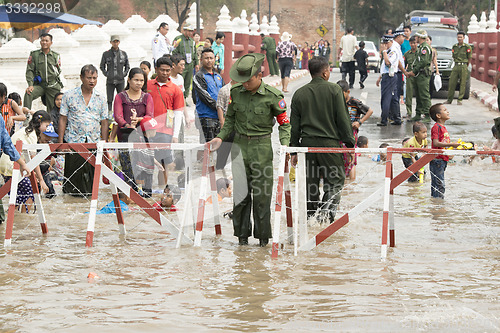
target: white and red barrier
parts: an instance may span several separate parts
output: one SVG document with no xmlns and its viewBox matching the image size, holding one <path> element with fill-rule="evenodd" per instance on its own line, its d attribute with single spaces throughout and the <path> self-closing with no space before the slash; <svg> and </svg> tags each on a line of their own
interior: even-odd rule
<svg viewBox="0 0 500 333">
<path fill-rule="evenodd" d="M 31 171 L 51 154 L 61 150 L 66 150 L 70 149 L 84 157 L 95 169 L 93 183 L 89 218 L 86 237 L 86 246 L 90 248 L 93 244 L 93 240 L 98 203 L 99 185 L 102 176 L 107 178 L 111 186 L 111 190 L 119 227 L 120 233 L 125 234 L 126 230 L 122 211 L 118 196 L 118 188 L 159 224 L 165 227 L 169 233 L 177 238 L 177 247 L 182 243 L 193 244 L 193 240 L 183 232 L 183 228 L 187 223 L 192 210 L 191 192 L 194 194 L 192 168 L 190 154 L 192 150 L 205 149 L 203 166 L 205 182 L 202 178 L 201 196 L 203 200 L 202 214 L 204 211 L 204 205 L 206 189 L 208 181 L 207 173 L 209 169 L 208 161 L 209 149 L 208 145 L 190 144 L 144 143 L 110 143 L 100 142 L 96 144 L 87 143 L 83 144 L 70 143 L 62 144 L 45 144 L 23 145 L 20 140 L 16 146 L 18 150 L 39 150 L 35 157 L 26 164 Z M 146 200 L 135 191 L 111 169 L 111 165 L 104 154 L 105 149 L 146 149 L 158 148 L 187 151 L 188 171 L 186 175 L 187 179 L 187 190 L 185 212 L 179 227 L 158 211 Z M 5 238 L 5 246 L 11 245 L 17 189 L 19 183 L 22 179 L 19 169 L 19 165 L 15 163 L 11 180 L 5 183 L 0 189 L 0 199 L 10 191 L 9 207 L 7 216 Z M 37 184 L 32 171 L 31 182 L 35 199 L 35 203 L 43 233 L 47 234 L 48 230 Z M 197 239 L 201 242 L 201 233 L 205 216 L 198 214 L 196 224 Z M 217 215 L 215 219 L 215 233 L 220 236 L 221 232 L 220 222 Z M 215 214 L 218 213 L 218 202 L 217 197 L 213 201 Z M 215 187 L 215 174 L 210 178 L 212 191 Z M 96 150 L 95 156 L 89 149 Z"/>
<path fill-rule="evenodd" d="M 408 148 L 394 148 L 390 147 L 374 149 L 362 148 L 333 148 L 299 147 L 284 147 L 286 153 L 297 153 L 298 159 L 296 172 L 295 205 L 294 217 L 295 217 L 293 232 L 294 244 L 294 254 L 297 255 L 297 240 L 300 236 L 300 246 L 298 250 L 304 251 L 311 250 L 328 238 L 383 197 L 384 199 L 382 225 L 381 248 L 381 256 L 384 260 L 387 256 L 387 246 L 395 247 L 394 200 L 394 189 L 432 160 L 438 155 L 451 155 L 472 156 L 476 155 L 493 156 L 500 156 L 500 151 L 449 150 Z M 349 211 L 333 222 L 313 237 L 308 239 L 307 232 L 307 217 L 305 207 L 301 205 L 300 198 L 306 196 L 305 175 L 305 153 L 387 153 L 385 164 L 386 168 L 384 185 L 378 189 Z M 280 167 L 276 197 L 276 204 L 274 220 L 274 237 L 278 237 L 273 242 L 272 256 L 277 257 L 279 245 L 279 224 L 281 220 L 281 197 L 282 188 L 281 184 L 282 178 L 281 169 L 283 163 L 287 163 L 286 158 L 283 153 L 280 157 Z M 394 154 L 406 153 L 417 152 L 424 154 L 415 163 L 394 177 L 393 158 Z M 298 228 L 299 224 L 303 224 L 304 228 Z"/>
</svg>

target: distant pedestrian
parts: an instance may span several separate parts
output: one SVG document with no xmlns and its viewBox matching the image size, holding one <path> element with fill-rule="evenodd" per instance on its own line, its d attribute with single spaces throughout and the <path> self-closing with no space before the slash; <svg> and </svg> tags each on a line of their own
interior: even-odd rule
<svg viewBox="0 0 500 333">
<path fill-rule="evenodd" d="M 110 41 L 112 46 L 111 49 L 104 52 L 101 59 L 100 68 L 106 78 L 106 86 L 108 110 L 111 111 L 114 98 L 114 92 L 119 93 L 123 91 L 125 84 L 125 78 L 127 75 L 130 68 L 128 57 L 126 52 L 119 49 L 120 39 L 118 35 L 112 35 Z"/>
<path fill-rule="evenodd" d="M 360 87 L 362 90 L 365 86 L 364 85 L 364 81 L 365 81 L 368 75 L 367 67 L 368 65 L 368 55 L 366 51 L 364 49 L 365 45 L 365 41 L 361 41 L 360 43 L 359 41 L 359 48 L 354 55 L 355 61 L 356 59 L 357 66 L 360 76 L 360 82 L 359 80 Z"/>
<path fill-rule="evenodd" d="M 301 50 L 302 52 L 301 65 L 301 69 L 309 70 L 308 69 L 308 62 L 310 57 L 310 53 L 311 51 L 307 42 L 306 43 L 305 41 L 304 46 Z"/>
<path fill-rule="evenodd" d="M 454 96 L 456 86 L 458 81 L 460 82 L 460 86 L 457 104 L 461 105 L 465 94 L 466 83 L 469 77 L 469 72 L 468 68 L 472 55 L 472 49 L 470 45 L 464 42 L 465 34 L 462 30 L 457 33 L 457 42 L 452 48 L 452 55 L 454 62 L 454 66 L 449 80 L 448 95 L 447 103 L 450 105 Z"/>
<path fill-rule="evenodd" d="M 269 36 L 269 33 L 267 36 L 262 33 L 261 34 L 262 41 L 261 48 L 261 49 L 266 51 L 266 59 L 268 63 L 269 67 L 270 75 L 272 76 L 277 75 L 275 76 L 279 75 L 279 69 L 278 65 L 276 61 L 277 59 L 276 42 L 273 38 Z"/>
<path fill-rule="evenodd" d="M 322 49 L 321 50 L 321 56 L 324 57 L 330 62 L 330 58 L 331 50 L 330 43 L 328 41 L 324 41 L 324 44 Z"/>
<path fill-rule="evenodd" d="M 218 32 L 217 31 L 215 40 L 212 44 L 212 48 L 214 52 L 215 58 L 215 63 L 214 67 L 217 72 L 222 75 L 224 74 L 224 52 L 225 48 L 223 43 L 225 38 L 225 34 L 222 32 Z"/>
<path fill-rule="evenodd" d="M 281 41 L 280 41 L 276 50 L 278 58 L 282 82 L 282 91 L 286 93 L 288 91 L 287 87 L 289 82 L 297 47 L 291 40 L 293 36 L 287 32 L 284 32 L 281 37 Z"/>
<path fill-rule="evenodd" d="M 354 31 L 352 27 L 347 29 L 347 34 L 343 36 L 340 41 L 339 51 L 342 51 L 342 55 L 341 59 L 342 63 L 342 79 L 346 81 L 347 74 L 349 74 L 349 85 L 351 89 L 354 87 L 355 77 L 355 62 L 354 55 L 358 47 L 357 39 L 354 35 Z"/>
<path fill-rule="evenodd" d="M 410 46 L 411 30 L 411 26 L 407 25 L 409 26 L 404 26 L 403 30 L 404 34 L 404 41 L 402 45 L 401 46 L 401 50 L 403 55 L 408 51 L 409 51 L 411 47 Z"/>
</svg>

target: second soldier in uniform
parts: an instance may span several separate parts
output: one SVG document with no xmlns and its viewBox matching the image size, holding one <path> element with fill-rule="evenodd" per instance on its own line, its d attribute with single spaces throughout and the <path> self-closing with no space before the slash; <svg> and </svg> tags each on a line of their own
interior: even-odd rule
<svg viewBox="0 0 500 333">
<path fill-rule="evenodd" d="M 52 35 L 45 33 L 40 35 L 40 41 L 41 49 L 37 50 L 31 52 L 28 61 L 26 72 L 26 80 L 29 85 L 24 96 L 23 106 L 32 109 L 32 102 L 37 98 L 41 97 L 49 113 L 54 107 L 54 103 L 55 95 L 60 92 L 63 86 L 60 78 L 61 70 L 61 64 L 60 55 L 50 49 L 52 44 Z"/>
<path fill-rule="evenodd" d="M 238 83 L 232 86 L 230 94 L 230 100 L 226 114 L 225 122 L 218 136 L 210 142 L 214 150 L 218 149 L 223 140 L 227 139 L 233 130 L 236 132 L 231 155 L 236 156 L 239 150 L 242 154 L 233 160 L 232 165 L 234 188 L 233 196 L 234 200 L 233 219 L 234 235 L 238 237 L 240 246 L 248 244 L 248 238 L 252 233 L 252 226 L 250 220 L 253 205 L 253 214 L 254 224 L 253 233 L 254 237 L 259 239 L 260 246 L 266 246 L 272 235 L 271 230 L 270 215 L 273 181 L 273 154 L 271 140 L 271 135 L 275 118 L 279 125 L 279 137 L 282 145 L 288 145 L 290 137 L 290 125 L 286 110 L 286 105 L 282 92 L 262 82 L 261 68 L 265 55 L 258 53 L 253 53 L 242 56 L 230 69 L 230 76 L 233 81 Z"/>
<path fill-rule="evenodd" d="M 470 45 L 464 42 L 465 34 L 463 31 L 457 32 L 457 38 L 458 42 L 452 48 L 452 55 L 454 62 L 454 66 L 450 75 L 448 91 L 448 96 L 446 104 L 451 104 L 454 96 L 456 86 L 459 80 L 460 82 L 460 86 L 458 98 L 458 105 L 462 105 L 462 100 L 465 94 L 466 82 L 468 79 L 469 74 L 468 67 L 472 54 L 472 49 Z"/>
</svg>

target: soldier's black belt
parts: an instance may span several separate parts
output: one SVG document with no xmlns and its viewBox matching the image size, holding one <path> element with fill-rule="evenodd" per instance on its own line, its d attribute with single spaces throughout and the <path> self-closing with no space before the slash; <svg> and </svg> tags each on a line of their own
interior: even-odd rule
<svg viewBox="0 0 500 333">
<path fill-rule="evenodd" d="M 269 138 L 271 137 L 271 134 L 262 135 L 258 136 L 250 136 L 242 135 L 237 133 L 235 136 L 235 138 L 240 138 L 250 140 L 255 140 Z"/>
</svg>

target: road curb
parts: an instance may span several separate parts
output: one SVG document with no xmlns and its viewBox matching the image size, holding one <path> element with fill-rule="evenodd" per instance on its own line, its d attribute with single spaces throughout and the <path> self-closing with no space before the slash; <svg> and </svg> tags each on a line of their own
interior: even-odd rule
<svg viewBox="0 0 500 333">
<path fill-rule="evenodd" d="M 290 81 L 292 81 L 300 78 L 310 73 L 309 72 L 308 70 L 296 70 L 298 71 L 293 71 L 290 76 Z M 273 78 L 266 82 L 269 85 L 276 88 L 277 87 L 281 85 L 281 78 L 277 77 L 279 78 Z"/>
<path fill-rule="evenodd" d="M 471 87 L 471 94 L 476 98 L 482 103 L 491 109 L 495 111 L 499 111 L 498 106 L 497 100 L 497 96 L 498 95 L 485 92 L 483 90 L 477 89 L 472 89 Z"/>
</svg>

